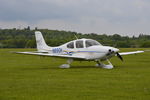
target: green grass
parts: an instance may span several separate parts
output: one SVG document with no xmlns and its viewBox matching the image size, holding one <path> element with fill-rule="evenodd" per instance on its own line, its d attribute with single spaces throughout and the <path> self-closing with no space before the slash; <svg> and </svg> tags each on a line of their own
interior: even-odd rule
<svg viewBox="0 0 150 100">
<path fill-rule="evenodd" d="M 146 52 L 141 54 L 124 56 L 124 62 L 122 62 L 116 57 L 112 58 L 111 61 L 115 67 L 115 68 L 111 70 L 99 68 L 94 67 L 95 63 L 93 62 L 73 62 L 71 69 L 61 69 L 57 67 L 62 64 L 67 62 L 63 59 L 45 57 L 41 57 L 28 55 L 22 55 L 10 53 L 10 51 L 29 51 L 34 49 L 0 49 L 0 100 L 149 100 L 150 98 L 150 52 Z M 142 50 L 144 49 L 122 49 L 122 51 L 127 51 Z"/>
</svg>

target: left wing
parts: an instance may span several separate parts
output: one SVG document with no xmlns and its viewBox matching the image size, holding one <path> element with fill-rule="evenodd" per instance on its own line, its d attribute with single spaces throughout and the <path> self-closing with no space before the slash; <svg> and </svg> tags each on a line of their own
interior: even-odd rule
<svg viewBox="0 0 150 100">
<path fill-rule="evenodd" d="M 143 53 L 145 51 L 135 51 L 131 52 L 126 52 L 118 53 L 121 55 L 128 55 L 132 54 Z"/>
<path fill-rule="evenodd" d="M 86 57 L 73 55 L 59 54 L 54 54 L 48 53 L 44 52 L 46 53 L 42 52 L 17 52 L 15 53 L 23 54 L 32 55 L 45 56 L 58 57 L 65 58 L 69 58 L 80 59 L 84 59 L 85 61 Z"/>
</svg>

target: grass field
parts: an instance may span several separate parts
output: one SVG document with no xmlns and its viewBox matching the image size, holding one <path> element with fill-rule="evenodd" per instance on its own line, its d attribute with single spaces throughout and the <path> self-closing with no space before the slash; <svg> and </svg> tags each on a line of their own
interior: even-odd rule
<svg viewBox="0 0 150 100">
<path fill-rule="evenodd" d="M 22 55 L 10 53 L 10 51 L 30 51 L 34 49 L 0 49 L 0 100 L 150 100 L 150 52 L 146 52 L 141 54 L 124 56 L 124 62 L 122 62 L 116 57 L 112 58 L 111 61 L 115 67 L 115 68 L 111 70 L 99 68 L 94 67 L 95 63 L 93 62 L 73 62 L 71 69 L 61 69 L 57 67 L 61 64 L 66 63 L 64 59 L 53 58 L 45 57 L 39 58 L 41 57 L 26 55 Z M 144 49 L 122 49 L 122 51 L 127 51 L 142 50 Z"/>
</svg>

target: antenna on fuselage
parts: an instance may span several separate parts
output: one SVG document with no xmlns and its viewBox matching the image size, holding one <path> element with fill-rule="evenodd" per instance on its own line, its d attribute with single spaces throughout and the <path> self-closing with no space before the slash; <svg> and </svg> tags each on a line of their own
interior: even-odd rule
<svg viewBox="0 0 150 100">
<path fill-rule="evenodd" d="M 78 41 L 78 36 L 77 38 L 76 34 L 74 34 L 75 37 Z"/>
</svg>

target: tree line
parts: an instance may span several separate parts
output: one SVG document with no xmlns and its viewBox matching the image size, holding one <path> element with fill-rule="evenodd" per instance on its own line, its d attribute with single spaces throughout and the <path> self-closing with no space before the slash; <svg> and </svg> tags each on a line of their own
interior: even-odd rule
<svg viewBox="0 0 150 100">
<path fill-rule="evenodd" d="M 42 32 L 44 37 L 47 44 L 51 46 L 57 46 L 65 43 L 72 40 L 76 39 L 75 36 L 75 35 L 79 38 L 87 38 L 96 40 L 102 44 L 102 45 L 106 45 L 121 48 L 149 48 L 150 46 L 150 35 L 145 35 L 141 34 L 137 37 L 133 36 L 132 37 L 126 36 L 122 36 L 118 34 L 111 35 L 101 34 L 92 33 L 88 34 L 84 34 L 75 32 L 67 31 L 52 30 L 46 29 L 39 29 L 35 28 L 34 30 L 31 30 L 30 27 L 26 27 L 28 28 L 20 29 L 15 29 L 17 28 L 9 29 L 0 29 L 0 48 L 35 48 L 36 46 L 35 38 L 34 33 L 37 30 Z"/>
</svg>

